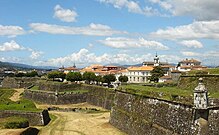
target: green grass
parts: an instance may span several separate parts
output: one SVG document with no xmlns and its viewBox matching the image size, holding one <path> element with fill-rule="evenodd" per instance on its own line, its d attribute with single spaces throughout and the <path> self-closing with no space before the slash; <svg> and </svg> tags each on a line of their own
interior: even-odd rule
<svg viewBox="0 0 219 135">
<path fill-rule="evenodd" d="M 33 86 L 32 88 L 29 89 L 34 90 L 39 90 L 39 86 L 35 86 L 37 85 Z"/>
<path fill-rule="evenodd" d="M 13 117 L 0 118 L 0 128 L 7 128 L 11 129 L 18 128 L 23 128 L 29 126 L 28 121 L 27 119 L 22 117 L 12 116 Z"/>
<path fill-rule="evenodd" d="M 58 117 L 52 114 L 49 114 L 49 116 L 51 120 L 51 121 L 55 121 Z"/>
<path fill-rule="evenodd" d="M 219 74 L 219 68 L 211 68 L 207 69 L 207 71 L 211 74 Z"/>
<path fill-rule="evenodd" d="M 62 92 L 59 92 L 59 94 L 69 93 L 76 94 L 81 94 L 88 93 L 90 91 L 88 90 L 66 90 Z"/>
<path fill-rule="evenodd" d="M 219 68 L 207 68 L 209 69 L 201 70 L 192 70 L 188 72 L 190 76 L 191 75 L 202 74 L 209 74 L 207 73 L 212 74 L 219 74 Z"/>
<path fill-rule="evenodd" d="M 192 102 L 193 95 L 193 91 L 189 90 L 186 90 L 180 89 L 177 87 L 176 86 L 172 87 L 162 87 L 158 88 L 156 87 L 152 87 L 139 85 L 135 84 L 137 85 L 131 84 L 133 85 L 128 85 L 120 86 L 120 89 L 129 93 L 138 95 L 142 96 L 146 96 L 153 97 L 166 100 L 180 102 L 191 104 Z"/>
<path fill-rule="evenodd" d="M 14 102 L 9 99 L 13 94 L 15 91 L 11 89 L 4 89 L 0 88 L 0 110 L 12 110 L 27 111 L 32 111 L 36 112 L 37 111 L 42 111 L 38 109 L 37 109 L 34 103 L 30 100 L 22 98 L 22 99 L 16 102 Z"/>
</svg>

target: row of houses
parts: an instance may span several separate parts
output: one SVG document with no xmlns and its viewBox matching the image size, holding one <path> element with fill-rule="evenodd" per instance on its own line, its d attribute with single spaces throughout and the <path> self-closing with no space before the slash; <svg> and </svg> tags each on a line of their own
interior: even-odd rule
<svg viewBox="0 0 219 135">
<path fill-rule="evenodd" d="M 197 60 L 193 59 L 186 59 L 179 62 L 177 66 L 172 65 L 166 62 L 160 62 L 158 55 L 156 54 L 155 58 L 154 56 L 154 61 L 147 61 L 143 62 L 141 66 L 132 66 L 127 68 L 118 66 L 108 65 L 110 66 L 105 66 L 97 64 L 91 65 L 82 69 L 78 69 L 75 65 L 71 67 L 66 67 L 68 68 L 63 67 L 59 68 L 59 71 L 62 71 L 67 74 L 67 73 L 72 72 L 79 72 L 82 74 L 85 72 L 92 72 L 96 74 L 94 75 L 99 75 L 103 76 L 109 74 L 114 74 L 118 80 L 119 76 L 124 75 L 128 77 L 128 83 L 145 83 L 149 82 L 148 77 L 152 76 L 151 75 L 151 71 L 155 68 L 153 67 L 159 66 L 163 69 L 164 73 L 164 76 L 159 79 L 159 82 L 174 81 L 176 81 L 181 73 L 183 72 L 187 72 L 191 70 L 202 70 L 208 68 L 206 67 L 201 65 L 201 62 Z"/>
</svg>

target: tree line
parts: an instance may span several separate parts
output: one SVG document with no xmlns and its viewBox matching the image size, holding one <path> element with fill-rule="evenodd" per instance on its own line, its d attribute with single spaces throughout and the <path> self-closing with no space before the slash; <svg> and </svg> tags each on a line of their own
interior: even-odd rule
<svg viewBox="0 0 219 135">
<path fill-rule="evenodd" d="M 98 75 L 94 75 L 96 74 L 92 72 L 87 72 L 83 73 L 83 75 L 79 72 L 70 72 L 67 74 L 64 73 L 59 71 L 51 71 L 53 72 L 49 72 L 47 75 L 48 78 L 53 80 L 53 82 L 56 78 L 60 78 L 62 82 L 65 78 L 68 81 L 74 82 L 77 81 L 83 81 L 84 79 L 85 83 L 90 84 L 92 82 L 96 82 L 97 84 L 101 82 L 106 83 L 109 85 L 112 82 L 116 81 L 116 79 L 115 75 L 111 74 L 106 75 L 102 76 Z M 120 76 L 119 79 L 119 81 L 123 82 L 127 82 L 128 81 L 128 77 L 126 76 Z"/>
</svg>

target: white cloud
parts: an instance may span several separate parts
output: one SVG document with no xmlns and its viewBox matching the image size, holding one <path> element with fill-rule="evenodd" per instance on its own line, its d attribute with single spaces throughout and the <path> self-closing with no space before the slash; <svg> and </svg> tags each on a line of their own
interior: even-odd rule
<svg viewBox="0 0 219 135">
<path fill-rule="evenodd" d="M 187 25 L 185 25 L 174 27 L 169 27 L 165 29 L 160 29 L 155 32 L 150 33 L 150 36 L 154 38 L 159 38 L 172 40 L 177 39 L 197 39 L 201 38 L 212 39 L 218 39 L 219 37 L 219 20 L 215 20 L 217 21 L 196 21 L 191 24 Z"/>
<path fill-rule="evenodd" d="M 0 25 L 0 36 L 5 36 L 14 37 L 18 35 L 22 35 L 26 33 L 25 32 L 23 28 L 19 26 L 6 26 Z"/>
<path fill-rule="evenodd" d="M 54 17 L 60 19 L 61 21 L 68 22 L 75 22 L 76 21 L 76 17 L 78 16 L 76 12 L 73 10 L 67 9 L 63 9 L 60 5 L 56 5 L 54 9 L 55 13 L 54 12 Z"/>
<path fill-rule="evenodd" d="M 96 24 L 92 23 L 88 26 L 82 27 L 74 27 L 66 26 L 54 25 L 42 23 L 31 23 L 30 26 L 34 31 L 46 32 L 52 34 L 61 34 L 78 35 L 96 36 L 110 36 L 116 34 L 127 34 L 127 32 L 114 30 L 109 27 L 110 26 L 100 24 Z"/>
<path fill-rule="evenodd" d="M 178 43 L 180 43 L 180 44 L 189 48 L 203 48 L 203 47 L 202 43 L 196 40 L 184 40 Z"/>
<path fill-rule="evenodd" d="M 20 50 L 25 51 L 31 52 L 30 58 L 33 59 L 37 59 L 44 53 L 40 51 L 36 51 L 30 48 L 26 48 L 20 45 L 13 40 L 9 41 L 11 42 L 6 42 L 2 44 L 4 45 L 0 45 L 0 52 L 16 51 L 22 51 Z M 11 58 L 10 61 L 12 60 Z"/>
<path fill-rule="evenodd" d="M 202 54 L 199 53 L 187 51 L 182 51 L 181 53 L 185 56 L 200 56 Z"/>
<path fill-rule="evenodd" d="M 195 18 L 197 20 L 215 20 L 219 19 L 218 13 L 219 11 L 219 1 L 217 0 L 149 0 L 151 3 L 156 4 L 157 4 L 162 8 L 170 13 L 171 15 L 176 16 L 191 16 Z"/>
<path fill-rule="evenodd" d="M 136 54 L 131 56 L 127 54 L 123 53 L 119 54 L 114 54 L 116 55 L 104 53 L 104 54 L 98 56 L 94 53 L 90 52 L 86 49 L 82 49 L 78 52 L 72 53 L 73 54 L 63 57 L 62 57 L 50 59 L 47 61 L 41 61 L 34 64 L 38 65 L 42 65 L 59 66 L 64 65 L 69 66 L 73 63 L 75 62 L 77 65 L 82 67 L 87 66 L 91 64 L 97 64 L 95 63 L 104 64 L 114 63 L 131 64 L 141 63 L 144 61 L 149 59 L 150 58 L 154 59 L 153 58 L 151 55 L 151 54 L 142 55 L 140 56 Z"/>
<path fill-rule="evenodd" d="M 154 9 L 151 7 L 146 6 L 143 8 L 136 2 L 132 0 L 96 0 L 102 3 L 111 4 L 116 8 L 120 9 L 125 8 L 127 8 L 129 12 L 134 13 L 146 15 L 146 16 L 159 15 L 159 12 L 155 9 Z"/>
<path fill-rule="evenodd" d="M 11 51 L 24 50 L 25 48 L 16 43 L 14 40 L 9 41 L 11 42 L 6 42 L 2 44 L 4 45 L 0 45 L 0 51 L 6 51 L 4 52 L 8 51 Z"/>
<path fill-rule="evenodd" d="M 40 56 L 44 53 L 40 51 L 32 51 L 30 57 L 32 59 L 39 59 L 37 58 L 42 57 Z"/>
<path fill-rule="evenodd" d="M 111 63 L 118 63 L 123 65 L 128 64 L 138 64 L 143 62 L 144 61 L 153 61 L 154 55 L 153 55 L 149 53 L 145 53 L 144 55 L 140 55 L 131 53 L 127 54 L 128 53 L 123 53 L 113 54 L 105 53 L 101 55 L 97 55 L 94 53 L 93 53 L 86 49 L 82 49 L 77 52 L 71 54 L 67 56 L 56 58 L 50 59 L 46 61 L 39 61 L 34 64 L 37 65 L 52 66 L 56 66 L 58 67 L 63 65 L 67 66 L 71 66 L 74 62 L 79 67 L 83 67 L 87 66 L 91 64 L 103 64 L 103 65 Z M 159 55 L 161 61 L 164 62 L 168 61 L 168 62 L 172 63 L 176 63 L 181 60 L 183 59 L 178 56 L 172 55 Z"/>
<path fill-rule="evenodd" d="M 142 38 L 137 39 L 125 38 L 122 37 L 112 38 L 109 37 L 104 40 L 100 40 L 99 42 L 107 46 L 109 46 L 115 48 L 121 48 L 119 49 L 126 48 L 133 48 L 144 47 L 152 49 L 163 50 L 165 50 L 170 49 L 168 47 L 159 42 L 155 41 L 149 41 Z"/>
</svg>

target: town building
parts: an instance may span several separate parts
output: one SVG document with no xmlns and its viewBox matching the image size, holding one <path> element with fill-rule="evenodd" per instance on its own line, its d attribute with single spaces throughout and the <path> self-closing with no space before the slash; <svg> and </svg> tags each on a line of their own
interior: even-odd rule
<svg viewBox="0 0 219 135">
<path fill-rule="evenodd" d="M 64 72 L 66 74 L 68 74 L 70 72 L 79 72 L 79 70 L 76 66 L 74 62 L 74 65 L 71 67 L 66 67 L 66 69 L 63 65 L 60 69 L 59 67 L 59 71 Z"/>
<path fill-rule="evenodd" d="M 187 59 L 186 57 L 186 59 L 179 62 L 176 68 L 178 68 L 176 69 L 182 72 L 187 72 L 193 70 L 202 70 L 208 68 L 206 66 L 202 66 L 200 61 L 197 60 L 192 58 L 193 59 Z"/>
<path fill-rule="evenodd" d="M 139 67 L 130 67 L 126 70 L 128 70 L 128 73 L 126 74 L 128 78 L 128 83 L 144 83 L 149 82 L 148 77 L 152 75 L 150 73 L 153 69 L 153 67 L 151 66 L 143 66 Z"/>
<path fill-rule="evenodd" d="M 122 67 L 110 65 L 109 66 L 105 66 L 97 64 L 95 64 L 84 68 L 80 70 L 81 74 L 85 73 L 86 72 L 91 72 L 95 73 L 96 76 L 100 76 L 99 75 L 103 76 L 109 74 L 119 75 L 121 70 L 125 69 Z"/>
</svg>

